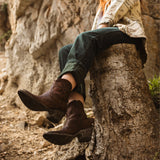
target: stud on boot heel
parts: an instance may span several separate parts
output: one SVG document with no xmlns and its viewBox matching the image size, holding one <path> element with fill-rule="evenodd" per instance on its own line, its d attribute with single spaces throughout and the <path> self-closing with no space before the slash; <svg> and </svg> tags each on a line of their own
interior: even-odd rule
<svg viewBox="0 0 160 160">
<path fill-rule="evenodd" d="M 82 130 L 79 132 L 77 137 L 78 137 L 79 142 L 88 142 L 92 139 L 91 138 L 93 128 L 94 127 Z"/>
</svg>

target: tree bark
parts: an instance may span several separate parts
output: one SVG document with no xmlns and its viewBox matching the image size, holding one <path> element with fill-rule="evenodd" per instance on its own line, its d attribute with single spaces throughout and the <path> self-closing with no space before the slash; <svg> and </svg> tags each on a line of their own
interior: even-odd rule
<svg viewBox="0 0 160 160">
<path fill-rule="evenodd" d="M 91 82 L 91 95 L 93 102 L 93 108 L 95 116 L 95 125 L 94 130 L 91 141 L 88 148 L 86 150 L 86 158 L 89 160 L 93 159 L 94 160 L 151 160 L 157 158 L 159 147 L 160 141 L 158 132 L 159 130 L 159 117 L 154 105 L 150 96 L 148 87 L 147 83 L 142 67 L 141 61 L 138 53 L 134 45 L 130 44 L 118 44 L 113 46 L 104 52 L 98 55 L 95 60 L 90 72 Z"/>
</svg>

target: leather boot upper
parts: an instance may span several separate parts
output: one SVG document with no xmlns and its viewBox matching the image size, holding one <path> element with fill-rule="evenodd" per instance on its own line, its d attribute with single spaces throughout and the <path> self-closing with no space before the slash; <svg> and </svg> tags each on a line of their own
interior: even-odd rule
<svg viewBox="0 0 160 160">
<path fill-rule="evenodd" d="M 83 105 L 81 102 L 82 101 L 77 101 L 76 100 L 72 101 L 72 102 L 68 104 L 66 115 L 66 120 L 63 127 L 60 131 L 56 131 L 58 134 L 58 132 L 61 133 L 74 134 L 80 131 L 80 130 L 92 127 L 93 121 L 95 121 L 91 118 L 87 118 L 86 114 L 84 110 Z"/>
<path fill-rule="evenodd" d="M 49 109 L 58 109 L 64 111 L 66 111 L 69 95 L 70 95 L 72 87 L 70 82 L 67 80 L 63 79 L 59 79 L 55 81 L 49 91 L 39 96 L 37 96 L 38 100 L 45 106 Z"/>
</svg>

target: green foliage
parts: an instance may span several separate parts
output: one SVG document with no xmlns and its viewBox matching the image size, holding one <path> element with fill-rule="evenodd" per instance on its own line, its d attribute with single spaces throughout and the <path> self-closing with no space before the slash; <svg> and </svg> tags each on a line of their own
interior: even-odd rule
<svg viewBox="0 0 160 160">
<path fill-rule="evenodd" d="M 12 33 L 12 31 L 10 30 L 8 31 L 1 36 L 0 37 L 0 42 L 2 42 L 4 40 L 8 40 Z"/>
<path fill-rule="evenodd" d="M 158 77 L 159 76 L 155 76 L 153 79 L 148 81 L 149 86 L 149 90 L 150 90 L 152 96 L 157 96 L 155 95 L 160 94 L 160 76 Z"/>
<path fill-rule="evenodd" d="M 149 88 L 151 95 L 155 104 L 157 108 L 160 107 L 160 76 L 155 76 L 152 80 L 148 80 Z"/>
</svg>

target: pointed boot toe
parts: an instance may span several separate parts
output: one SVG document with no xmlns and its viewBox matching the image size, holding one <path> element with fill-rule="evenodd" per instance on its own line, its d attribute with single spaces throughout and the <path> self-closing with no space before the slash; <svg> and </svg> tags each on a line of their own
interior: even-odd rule
<svg viewBox="0 0 160 160">
<path fill-rule="evenodd" d="M 48 91 L 43 94 L 38 96 L 31 93 L 26 90 L 19 90 L 18 93 L 19 97 L 26 107 L 34 111 L 48 111 L 49 114 L 47 118 L 54 123 L 58 123 L 62 118 L 65 115 L 67 107 L 68 99 L 69 96 L 71 92 L 72 87 L 70 82 L 68 80 L 62 79 L 57 79 L 53 84 L 49 91 Z"/>
<path fill-rule="evenodd" d="M 46 106 L 44 106 L 39 102 L 37 97 L 31 93 L 26 90 L 20 90 L 19 89 L 18 94 L 21 100 L 24 104 L 25 106 L 31 110 L 36 111 L 46 111 L 48 110 L 44 107 Z"/>
</svg>

